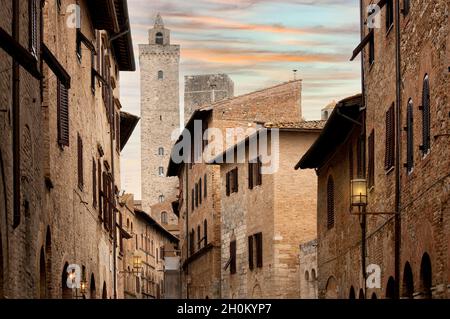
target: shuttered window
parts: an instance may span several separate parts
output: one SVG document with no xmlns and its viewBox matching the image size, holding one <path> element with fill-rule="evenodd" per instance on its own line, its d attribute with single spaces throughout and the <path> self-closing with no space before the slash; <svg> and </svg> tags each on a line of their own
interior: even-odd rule
<svg viewBox="0 0 450 319">
<path fill-rule="evenodd" d="M 256 265 L 258 268 L 262 268 L 263 266 L 263 242 L 262 233 L 257 233 L 256 235 L 255 233 L 256 251 Z"/>
<path fill-rule="evenodd" d="M 236 274 L 236 242 L 235 240 L 230 242 L 230 274 Z"/>
<path fill-rule="evenodd" d="M 370 38 L 369 43 L 369 64 L 372 65 L 375 61 L 375 49 L 374 36 L 373 34 Z"/>
<path fill-rule="evenodd" d="M 430 116 L 430 94 L 429 77 L 427 74 L 424 79 L 423 85 L 422 100 L 422 108 L 421 106 L 422 114 L 422 144 L 419 149 L 421 150 L 423 155 L 426 155 L 429 151 L 431 146 L 431 142 L 430 123 L 431 125 Z"/>
<path fill-rule="evenodd" d="M 407 108 L 407 117 L 406 121 L 407 123 L 406 127 L 407 141 L 406 149 L 407 148 L 406 152 L 406 156 L 407 158 L 405 168 L 406 166 L 407 172 L 411 172 L 413 168 L 414 164 L 414 146 L 413 125 L 413 103 L 411 99 L 408 103 Z"/>
<path fill-rule="evenodd" d="M 206 199 L 207 195 L 207 174 L 205 174 L 204 177 L 204 196 Z"/>
<path fill-rule="evenodd" d="M 256 173 L 255 171 L 256 177 L 256 185 L 258 186 L 262 185 L 262 165 L 261 158 L 259 157 L 257 158 L 256 169 Z"/>
<path fill-rule="evenodd" d="M 198 207 L 199 203 L 199 189 L 198 184 L 195 184 L 195 206 Z"/>
<path fill-rule="evenodd" d="M 199 182 L 199 204 L 203 203 L 202 202 L 202 193 L 203 189 L 202 184 L 202 179 L 200 179 Z"/>
<path fill-rule="evenodd" d="M 197 227 L 197 249 L 200 250 L 201 246 L 201 228 L 199 224 Z"/>
<path fill-rule="evenodd" d="M 249 161 L 248 166 L 248 187 L 249 189 L 253 189 L 253 172 L 254 168 L 253 170 L 254 163 L 250 163 Z"/>
<path fill-rule="evenodd" d="M 394 105 L 392 105 L 386 113 L 385 132 L 385 169 L 387 170 L 391 169 L 394 165 L 395 149 L 394 151 L 395 146 L 395 142 L 394 119 Z"/>
<path fill-rule="evenodd" d="M 394 22 L 394 5 L 393 0 L 387 0 L 386 3 L 386 31 L 387 31 L 393 26 Z"/>
<path fill-rule="evenodd" d="M 375 152 L 374 134 L 374 130 L 372 130 L 369 136 L 368 141 L 368 161 L 369 159 L 368 168 L 368 186 L 370 187 L 374 186 L 374 182 L 375 174 L 374 170 L 375 170 L 375 156 L 374 150 Z"/>
<path fill-rule="evenodd" d="M 208 243 L 208 232 L 207 221 L 205 218 L 204 223 L 204 244 L 205 248 Z"/>
<path fill-rule="evenodd" d="M 254 256 L 253 249 L 254 251 L 253 242 L 253 236 L 248 236 L 248 255 L 249 269 L 252 270 L 254 269 Z"/>
<path fill-rule="evenodd" d="M 194 189 L 192 189 L 191 196 L 191 207 L 192 211 L 194 210 L 195 206 L 195 201 L 194 203 L 195 199 L 195 193 Z"/>
<path fill-rule="evenodd" d="M 30 51 L 32 55 L 36 58 L 38 57 L 38 5 L 37 0 L 29 0 L 29 41 Z"/>
<path fill-rule="evenodd" d="M 238 192 L 239 188 L 238 175 L 238 168 L 235 168 L 233 171 L 232 175 L 233 177 L 233 185 L 232 192 Z"/>
<path fill-rule="evenodd" d="M 335 219 L 334 204 L 334 181 L 332 177 L 333 176 L 329 176 L 327 183 L 327 228 L 331 230 L 334 226 Z"/>
<path fill-rule="evenodd" d="M 121 148 L 120 141 L 120 115 L 118 112 L 116 115 L 116 119 L 115 123 L 116 127 L 116 151 L 120 153 L 120 146 Z"/>
<path fill-rule="evenodd" d="M 68 91 L 65 85 L 58 79 L 57 86 L 57 119 L 58 139 L 58 143 L 62 146 L 69 146 L 69 110 Z"/>
<path fill-rule="evenodd" d="M 92 187 L 93 203 L 93 207 L 96 208 L 97 206 L 97 172 L 96 163 L 95 159 L 93 159 L 92 164 Z"/>
<path fill-rule="evenodd" d="M 192 228 L 189 238 L 189 245 L 190 255 L 194 254 L 195 250 L 194 242 L 194 238 L 195 234 L 194 235 L 194 231 Z"/>
<path fill-rule="evenodd" d="M 103 216 L 102 214 L 103 210 L 102 203 L 102 172 L 100 159 L 98 159 L 97 162 L 97 170 L 98 182 L 97 180 L 98 185 L 98 189 L 96 195 L 97 193 L 98 199 L 99 215 L 99 219 L 102 220 L 103 220 Z"/>
<path fill-rule="evenodd" d="M 226 196 L 230 196 L 231 191 L 230 186 L 230 182 L 231 176 L 230 172 L 227 172 L 226 175 Z"/>
<path fill-rule="evenodd" d="M 78 164 L 78 186 L 80 190 L 83 190 L 84 183 L 83 164 L 83 142 L 81 137 L 78 133 L 77 146 L 78 154 L 77 158 Z"/>
</svg>

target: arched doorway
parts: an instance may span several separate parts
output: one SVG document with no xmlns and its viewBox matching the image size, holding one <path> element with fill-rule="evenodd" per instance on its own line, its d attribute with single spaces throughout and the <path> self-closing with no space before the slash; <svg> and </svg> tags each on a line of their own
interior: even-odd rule
<svg viewBox="0 0 450 319">
<path fill-rule="evenodd" d="M 408 299 L 412 299 L 413 298 L 414 290 L 414 286 L 413 275 L 411 267 L 409 263 L 410 262 L 406 262 L 404 269 L 403 276 L 402 294 L 402 298 Z"/>
<path fill-rule="evenodd" d="M 96 299 L 96 291 L 95 278 L 93 273 L 91 274 L 90 283 L 90 299 Z"/>
<path fill-rule="evenodd" d="M 432 297 L 431 289 L 432 285 L 432 271 L 431 260 L 428 254 L 426 253 L 425 253 L 422 258 L 420 272 L 420 291 L 424 299 L 431 299 Z"/>
<path fill-rule="evenodd" d="M 39 298 L 41 299 L 45 299 L 48 297 L 47 290 L 47 280 L 46 263 L 44 249 L 44 247 L 42 247 L 40 252 L 39 273 Z"/>
<path fill-rule="evenodd" d="M 64 266 L 62 271 L 61 282 L 61 287 L 62 291 L 61 293 L 62 299 L 72 299 L 72 290 L 68 287 L 67 286 L 67 273 L 68 263 L 66 262 Z"/>
<path fill-rule="evenodd" d="M 3 260 L 3 251 L 2 240 L 2 236 L 0 232 L 0 299 L 3 299 L 4 297 L 4 277 Z"/>
<path fill-rule="evenodd" d="M 358 299 L 365 299 L 365 297 L 363 289 L 362 288 L 359 290 L 359 294 Z"/>
<path fill-rule="evenodd" d="M 395 281 L 393 277 L 389 277 L 388 282 L 386 288 L 385 298 L 388 299 L 394 299 L 395 297 Z"/>
<path fill-rule="evenodd" d="M 46 273 L 46 284 L 47 294 L 46 298 L 51 298 L 52 293 L 51 289 L 52 285 L 52 263 L 52 259 L 51 238 L 51 233 L 50 228 L 51 227 L 47 226 L 46 236 L 45 247 L 45 258 L 46 269 L 45 267 Z"/>
<path fill-rule="evenodd" d="M 376 293 L 373 293 L 371 297 L 372 300 L 374 300 L 378 299 Z"/>
<path fill-rule="evenodd" d="M 102 299 L 106 299 L 108 298 L 107 295 L 107 289 L 106 282 L 103 283 L 102 295 Z"/>
<path fill-rule="evenodd" d="M 353 286 L 351 286 L 349 294 L 349 299 L 356 299 L 356 297 L 355 290 Z"/>
<path fill-rule="evenodd" d="M 337 286 L 337 282 L 335 278 L 334 277 L 330 277 L 327 282 L 326 289 L 325 299 L 337 299 L 338 297 Z"/>
</svg>

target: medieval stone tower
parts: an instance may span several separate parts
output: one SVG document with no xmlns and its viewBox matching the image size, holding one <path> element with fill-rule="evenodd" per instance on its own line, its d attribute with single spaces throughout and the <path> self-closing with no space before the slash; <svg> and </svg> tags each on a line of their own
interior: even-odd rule
<svg viewBox="0 0 450 319">
<path fill-rule="evenodd" d="M 155 20 L 154 27 L 149 30 L 149 43 L 139 45 L 140 59 L 141 93 L 141 177 L 142 209 L 151 214 L 151 206 L 160 202 L 176 199 L 178 182 L 177 178 L 169 178 L 165 177 L 172 147 L 174 143 L 171 139 L 171 135 L 174 130 L 179 128 L 179 72 L 180 46 L 170 44 L 170 30 L 166 29 L 159 13 Z"/>
</svg>

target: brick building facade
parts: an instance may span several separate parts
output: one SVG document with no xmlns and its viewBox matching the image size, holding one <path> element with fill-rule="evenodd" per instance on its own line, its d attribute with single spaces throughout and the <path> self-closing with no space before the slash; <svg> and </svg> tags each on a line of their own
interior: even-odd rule
<svg viewBox="0 0 450 319">
<path fill-rule="evenodd" d="M 314 171 L 303 171 L 296 175 L 294 168 L 300 154 L 304 154 L 320 133 L 323 123 L 319 121 L 293 123 L 266 123 L 265 128 L 255 133 L 217 157 L 211 163 L 220 164 L 221 230 L 221 290 L 222 298 L 300 298 L 300 271 L 299 267 L 300 245 L 316 238 L 316 179 Z M 264 167 L 274 166 L 270 171 L 264 174 Z M 258 150 L 252 150 L 252 145 L 258 145 Z M 264 148 L 267 140 L 267 152 Z"/>
<path fill-rule="evenodd" d="M 194 127 L 201 123 L 202 129 L 213 128 L 218 129 L 222 134 L 224 145 L 226 140 L 225 135 L 226 129 L 241 128 L 244 133 L 237 136 L 230 146 L 240 139 L 245 138 L 245 131 L 249 128 L 255 128 L 261 123 L 272 121 L 289 121 L 301 119 L 301 80 L 284 83 L 276 86 L 205 106 L 195 111 L 188 122 L 173 151 L 168 170 L 168 176 L 178 176 L 180 185 L 179 209 L 180 215 L 180 247 L 182 251 L 181 261 L 183 269 L 182 280 L 183 297 L 194 298 L 221 298 L 221 190 L 220 167 L 216 165 L 207 165 L 206 161 L 225 149 L 220 149 L 203 152 L 206 145 L 203 141 L 203 134 L 194 134 Z M 182 155 L 181 163 L 175 161 L 182 141 L 196 139 L 196 143 L 191 143 Z M 211 142 L 213 138 L 212 134 L 204 137 Z"/>
<path fill-rule="evenodd" d="M 449 144 L 449 101 L 450 83 L 448 75 L 449 56 L 449 1 L 420 2 L 389 1 L 379 1 L 380 15 L 380 28 L 368 29 L 366 8 L 371 1 L 362 1 L 362 41 L 355 51 L 354 57 L 362 51 L 363 81 L 363 93 L 362 106 L 365 111 L 357 121 L 354 134 L 350 133 L 347 144 L 331 151 L 334 155 L 328 164 L 321 166 L 319 172 L 329 169 L 334 172 L 334 187 L 336 194 L 333 201 L 326 194 L 332 190 L 326 176 L 319 175 L 319 202 L 325 203 L 318 206 L 319 266 L 319 292 L 322 297 L 409 298 L 449 298 L 449 194 L 448 187 L 450 179 Z M 357 135 L 363 138 L 361 162 L 364 169 L 359 175 L 367 180 L 368 190 L 367 217 L 361 217 L 362 229 L 357 216 L 348 215 L 350 199 L 342 189 L 349 189 L 349 175 L 342 173 L 350 155 L 344 147 L 355 143 Z M 362 265 L 380 267 L 380 286 L 365 283 L 374 274 Z M 331 203 L 335 213 L 335 227 L 326 227 L 327 213 L 326 199 Z M 323 264 L 323 260 L 330 260 L 334 256 L 344 264 Z M 345 228 L 354 230 L 348 237 L 338 235 L 345 231 L 339 226 L 345 224 Z M 327 154 L 318 152 L 314 157 L 319 164 L 325 159 Z M 327 240 L 333 242 L 333 246 L 327 245 Z M 337 236 L 334 242 L 330 236 Z M 302 165 L 307 168 L 317 166 Z"/>
<path fill-rule="evenodd" d="M 116 298 L 117 270 L 115 243 L 118 237 L 115 205 L 120 183 L 120 154 L 138 119 L 121 111 L 119 96 L 120 71 L 131 71 L 135 69 L 130 33 L 113 38 L 120 30 L 128 27 L 127 1 L 119 0 L 110 3 L 115 7 L 107 7 L 105 2 L 71 1 L 30 1 L 2 1 L 2 15 L 2 37 L 12 36 L 14 40 L 1 51 L 1 63 L 13 65 L 11 57 L 27 67 L 19 71 L 19 90 L 10 86 L 15 75 L 7 71 L 1 81 L 3 104 L 8 111 L 2 114 L 2 151 L 5 146 L 5 157 L 2 153 L 2 197 L 6 206 L 1 216 L 3 295 L 9 298 L 64 298 L 81 297 L 81 291 L 73 291 L 66 286 L 67 269 L 70 264 L 80 265 L 81 279 L 88 287 L 83 296 L 90 298 Z M 22 113 L 14 124 L 7 118 L 17 110 Z M 38 73 L 39 82 L 30 78 L 25 69 Z M 19 172 L 15 171 L 13 163 L 20 163 Z M 11 31 L 11 26 L 17 26 L 19 34 Z M 19 91 L 22 97 L 19 101 L 14 97 Z M 121 128 L 130 134 L 120 135 Z"/>
</svg>

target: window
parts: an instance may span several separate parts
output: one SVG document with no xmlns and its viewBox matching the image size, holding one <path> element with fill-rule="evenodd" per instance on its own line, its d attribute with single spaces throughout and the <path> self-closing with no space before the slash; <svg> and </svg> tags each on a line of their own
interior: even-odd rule
<svg viewBox="0 0 450 319">
<path fill-rule="evenodd" d="M 97 176 L 98 180 L 97 181 L 98 185 L 98 189 L 96 190 L 96 194 L 98 197 L 99 216 L 100 221 L 102 221 L 103 220 L 102 209 L 102 171 L 100 159 L 98 159 L 97 162 Z"/>
<path fill-rule="evenodd" d="M 431 135 L 430 130 L 430 94 L 429 77 L 430 76 L 426 75 L 423 82 L 422 103 L 421 112 L 422 110 L 422 144 L 419 149 L 422 151 L 422 155 L 428 154 L 430 147 L 431 140 L 430 135 Z"/>
<path fill-rule="evenodd" d="M 201 229 L 199 224 L 197 227 L 197 249 L 200 250 L 201 246 Z"/>
<path fill-rule="evenodd" d="M 61 9 L 61 0 L 58 0 L 56 1 L 58 13 L 60 13 Z"/>
<path fill-rule="evenodd" d="M 260 157 L 259 157 L 254 160 L 250 161 L 248 167 L 248 189 L 253 189 L 255 185 L 256 186 L 262 185 L 261 163 Z"/>
<path fill-rule="evenodd" d="M 386 3 L 386 32 L 388 32 L 390 30 L 394 23 L 394 5 L 393 0 L 387 0 Z"/>
<path fill-rule="evenodd" d="M 81 62 L 82 58 L 82 51 L 81 40 L 79 39 L 78 32 L 77 33 L 76 49 L 76 53 L 78 61 Z"/>
<path fill-rule="evenodd" d="M 207 225 L 207 221 L 205 218 L 204 223 L 204 247 L 206 247 L 208 242 L 208 232 Z"/>
<path fill-rule="evenodd" d="M 374 186 L 374 176 L 375 176 L 374 172 L 375 168 L 374 143 L 374 130 L 372 130 L 369 136 L 368 141 L 368 162 L 369 160 L 368 167 L 368 184 L 369 188 Z"/>
<path fill-rule="evenodd" d="M 160 156 L 164 156 L 164 148 L 162 147 L 161 146 L 158 150 L 158 155 Z"/>
<path fill-rule="evenodd" d="M 164 195 L 160 195 L 159 198 L 159 202 L 162 203 L 166 200 L 165 199 Z"/>
<path fill-rule="evenodd" d="M 163 80 L 164 78 L 164 72 L 160 70 L 159 72 L 158 70 L 158 80 Z"/>
<path fill-rule="evenodd" d="M 195 249 L 194 241 L 195 235 L 194 231 L 192 228 L 189 238 L 189 247 L 191 256 L 193 253 L 194 255 Z"/>
<path fill-rule="evenodd" d="M 254 235 L 255 239 L 256 249 L 256 265 L 258 268 L 262 268 L 263 266 L 263 244 L 262 233 L 258 233 Z"/>
<path fill-rule="evenodd" d="M 227 173 L 226 178 L 226 193 L 228 197 L 231 193 L 239 192 L 238 191 L 238 168 L 235 168 Z"/>
<path fill-rule="evenodd" d="M 29 0 L 29 39 L 30 53 L 36 58 L 37 58 L 38 52 L 38 7 L 37 0 Z"/>
<path fill-rule="evenodd" d="M 204 177 L 204 196 L 206 199 L 207 195 L 207 174 L 205 174 Z"/>
<path fill-rule="evenodd" d="M 119 154 L 120 152 L 120 119 L 120 114 L 118 113 L 116 113 L 116 119 L 115 123 L 116 127 L 116 150 Z"/>
<path fill-rule="evenodd" d="M 199 189 L 198 184 L 195 184 L 195 206 L 198 207 L 199 203 Z"/>
<path fill-rule="evenodd" d="M 413 126 L 413 103 L 411 99 L 410 99 L 407 106 L 407 118 L 406 120 L 407 124 L 405 130 L 406 130 L 407 138 L 407 145 L 406 156 L 407 158 L 405 166 L 407 170 L 408 174 L 409 173 L 413 170 L 414 162 L 414 147 Z"/>
<path fill-rule="evenodd" d="M 390 170 L 394 166 L 395 150 L 394 151 L 395 145 L 395 138 L 394 123 L 395 119 L 394 110 L 394 105 L 391 106 L 386 113 L 385 132 L 385 169 Z"/>
<path fill-rule="evenodd" d="M 203 203 L 202 202 L 202 190 L 203 192 L 202 183 L 202 179 L 200 179 L 199 182 L 199 204 Z"/>
<path fill-rule="evenodd" d="M 331 230 L 334 226 L 334 181 L 332 177 L 333 176 L 329 176 L 327 184 L 327 228 Z"/>
<path fill-rule="evenodd" d="M 168 216 L 167 212 L 162 212 L 161 215 L 161 223 L 166 224 L 168 223 Z"/>
<path fill-rule="evenodd" d="M 194 210 L 195 206 L 195 200 L 194 196 L 195 198 L 195 193 L 194 189 L 192 189 L 191 196 L 191 207 L 192 211 Z"/>
<path fill-rule="evenodd" d="M 62 146 L 69 146 L 69 118 L 68 91 L 66 87 L 63 83 L 58 80 L 57 85 L 57 119 L 58 139 L 58 143 Z"/>
<path fill-rule="evenodd" d="M 236 274 L 236 240 L 230 242 L 230 274 Z"/>
<path fill-rule="evenodd" d="M 159 167 L 158 172 L 159 176 L 164 177 L 164 168 L 163 167 Z"/>
<path fill-rule="evenodd" d="M 96 208 L 97 206 L 97 172 L 96 163 L 95 159 L 93 159 L 92 164 L 92 187 L 93 203 L 93 207 Z"/>
<path fill-rule="evenodd" d="M 83 172 L 83 142 L 81 137 L 79 133 L 78 135 L 78 141 L 77 145 L 78 157 L 77 156 L 78 164 L 78 186 L 80 190 L 83 190 L 84 183 Z"/>
<path fill-rule="evenodd" d="M 402 11 L 405 16 L 409 14 L 410 8 L 410 0 L 403 0 L 403 11 Z"/>
<path fill-rule="evenodd" d="M 252 270 L 254 269 L 254 263 L 253 244 L 253 236 L 248 236 L 248 253 L 249 269 Z"/>
<path fill-rule="evenodd" d="M 156 33 L 155 42 L 156 44 L 163 45 L 164 43 L 164 38 L 162 33 L 161 32 L 157 32 L 159 33 Z"/>
</svg>

